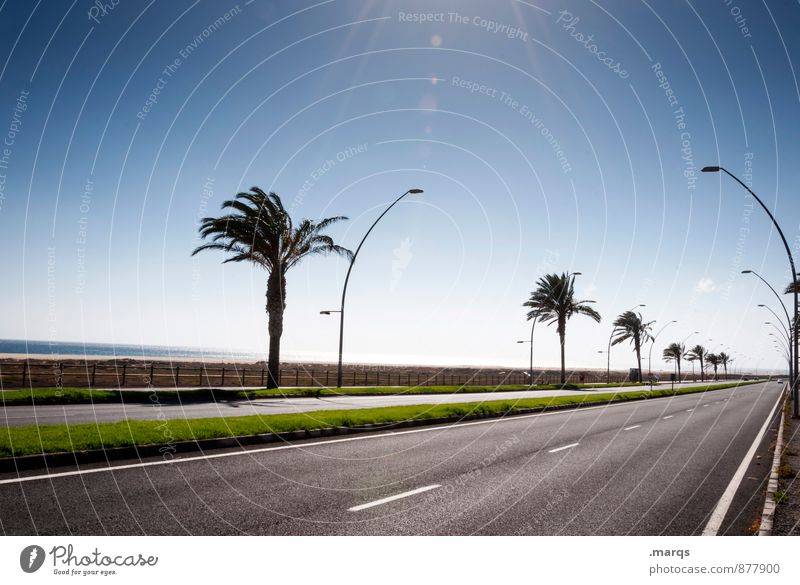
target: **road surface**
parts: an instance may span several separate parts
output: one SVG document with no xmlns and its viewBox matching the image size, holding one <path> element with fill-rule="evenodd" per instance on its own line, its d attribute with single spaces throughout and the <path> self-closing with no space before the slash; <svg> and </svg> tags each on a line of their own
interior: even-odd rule
<svg viewBox="0 0 800 585">
<path fill-rule="evenodd" d="M 91 404 L 26 406 L 20 405 L 0 409 L 0 427 L 51 424 L 69 424 L 119 421 L 128 419 L 141 420 L 163 418 L 168 419 L 239 416 L 293 413 L 320 410 L 355 409 L 418 404 L 439 404 L 559 396 L 578 395 L 590 393 L 639 390 L 647 387 L 618 387 L 616 388 L 590 389 L 574 391 L 554 390 L 520 391 L 485 393 L 433 394 L 426 395 L 342 396 L 272 398 L 207 402 L 186 402 L 182 404 L 167 403 Z M 709 384 L 705 383 L 683 383 L 681 387 Z M 656 388 L 669 388 L 667 384 Z"/>
<path fill-rule="evenodd" d="M 295 443 L 247 450 L 215 451 L 168 462 L 157 458 L 116 467 L 56 468 L 46 477 L 39 471 L 0 475 L 0 528 L 5 534 L 449 534 L 584 534 L 687 535 L 703 533 L 712 518 L 718 519 L 719 534 L 746 534 L 763 505 L 765 483 L 770 465 L 769 444 L 774 438 L 782 386 L 773 382 L 705 393 L 565 411 Z M 741 482 L 730 483 L 740 470 Z"/>
</svg>

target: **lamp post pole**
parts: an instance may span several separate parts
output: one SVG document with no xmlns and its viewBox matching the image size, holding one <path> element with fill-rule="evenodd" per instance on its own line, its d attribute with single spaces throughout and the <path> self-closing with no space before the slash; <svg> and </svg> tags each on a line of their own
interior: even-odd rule
<svg viewBox="0 0 800 585">
<path fill-rule="evenodd" d="M 536 321 L 536 318 L 534 318 L 532 324 L 530 338 L 530 340 L 520 340 L 516 342 L 519 344 L 530 343 L 530 363 L 529 367 L 530 385 L 533 386 L 534 373 L 533 368 L 534 344 L 534 333 Z"/>
<path fill-rule="evenodd" d="M 766 285 L 777 299 L 782 308 L 786 318 L 789 333 L 793 331 L 793 327 L 791 318 L 782 299 L 773 286 L 758 273 L 752 270 L 743 270 L 741 274 L 751 274 L 757 277 L 762 283 Z M 789 336 L 789 357 L 788 361 L 790 366 L 789 371 L 789 381 L 796 379 L 794 374 L 798 371 L 795 368 L 795 361 L 793 360 L 795 348 L 790 335 Z M 774 315 L 774 311 L 773 311 L 764 305 L 758 305 L 769 309 Z M 793 398 L 796 396 L 793 390 Z M 778 318 L 778 322 L 780 322 L 780 318 Z"/>
<path fill-rule="evenodd" d="M 365 241 L 380 220 L 402 199 L 409 194 L 418 194 L 424 191 L 416 188 L 408 190 L 396 199 L 380 214 L 367 231 L 363 237 L 351 259 L 346 275 L 343 287 L 340 310 L 336 311 L 322 311 L 321 314 L 330 314 L 334 312 L 340 312 L 340 318 L 339 345 L 338 356 L 337 379 L 337 388 L 341 388 L 343 383 L 343 368 L 342 364 L 343 354 L 343 335 L 345 311 L 345 304 L 347 287 L 352 269 L 356 259 Z"/>
<path fill-rule="evenodd" d="M 792 253 L 784 234 L 780 226 L 770 210 L 752 190 L 742 181 L 723 167 L 719 166 L 709 166 L 703 168 L 701 172 L 717 172 L 722 171 L 732 178 L 750 193 L 768 215 L 779 234 L 783 243 L 788 257 L 793 285 L 793 304 L 794 314 L 791 345 L 792 351 L 791 361 L 793 366 L 790 375 L 792 393 L 793 411 L 793 417 L 797 418 L 800 413 L 800 409 L 798 406 L 798 386 L 797 382 L 798 362 L 798 334 L 796 325 L 798 324 L 798 286 L 797 271 Z"/>
</svg>

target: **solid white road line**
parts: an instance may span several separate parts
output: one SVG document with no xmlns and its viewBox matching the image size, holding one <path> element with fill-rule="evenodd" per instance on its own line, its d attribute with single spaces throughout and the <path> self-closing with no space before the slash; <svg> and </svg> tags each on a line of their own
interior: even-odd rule
<svg viewBox="0 0 800 585">
<path fill-rule="evenodd" d="M 575 443 L 567 445 L 564 446 L 549 450 L 548 453 L 555 453 L 564 450 L 572 448 L 579 445 L 579 443 Z"/>
<path fill-rule="evenodd" d="M 540 413 L 449 424 L 445 426 L 433 426 L 402 431 L 393 431 L 377 434 L 368 434 L 359 436 L 300 443 L 293 443 L 277 446 L 243 450 L 153 461 L 143 461 L 131 464 L 115 465 L 104 467 L 2 479 L 0 479 L 0 485 L 20 483 L 43 480 L 51 480 L 56 478 L 150 467 L 257 454 L 267 452 L 306 448 L 348 442 L 379 439 L 401 435 L 440 431 L 447 429 L 489 424 L 498 424 L 538 417 L 580 413 L 593 410 L 606 409 L 632 405 L 628 401 L 614 404 L 609 404 L 582 408 L 578 411 L 569 410 Z M 662 398 L 650 399 L 657 401 L 675 399 L 671 395 Z"/>
<path fill-rule="evenodd" d="M 348 511 L 355 512 L 390 502 L 435 489 L 442 486 L 439 484 L 434 484 L 428 486 L 405 492 L 391 496 L 368 503 L 349 508 Z"/>
<path fill-rule="evenodd" d="M 762 426 L 727 487 L 714 509 L 708 522 L 702 534 L 705 536 L 713 536 L 717 534 L 733 499 L 745 475 L 747 469 L 753 457 L 767 430 L 775 412 L 784 396 L 784 391 L 780 392 L 776 402 Z"/>
<path fill-rule="evenodd" d="M 624 428 L 623 430 L 626 431 L 632 430 L 640 427 L 642 425 L 635 425 Z"/>
<path fill-rule="evenodd" d="M 695 409 L 693 408 L 689 409 L 687 409 L 686 412 L 691 412 Z"/>
<path fill-rule="evenodd" d="M 673 418 L 674 415 L 667 415 L 669 416 L 664 416 L 663 419 L 666 420 L 672 418 Z"/>
</svg>

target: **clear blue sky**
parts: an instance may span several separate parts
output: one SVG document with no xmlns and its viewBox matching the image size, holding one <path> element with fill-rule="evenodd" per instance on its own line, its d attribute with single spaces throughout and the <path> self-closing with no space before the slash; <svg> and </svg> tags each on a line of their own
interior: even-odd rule
<svg viewBox="0 0 800 585">
<path fill-rule="evenodd" d="M 0 135 L 11 142 L 0 161 L 1 337 L 202 346 L 258 351 L 266 347 L 265 274 L 246 265 L 220 265 L 220 254 L 191 259 L 199 216 L 217 213 L 221 201 L 253 185 L 277 191 L 298 218 L 346 215 L 352 219 L 331 233 L 351 249 L 387 203 L 411 186 L 426 190 L 387 214 L 362 251 L 350 282 L 345 357 L 356 361 L 526 365 L 528 325 L 521 306 L 539 276 L 548 271 L 577 270 L 579 294 L 597 301 L 601 325 L 578 316 L 568 324 L 568 364 L 601 368 L 613 316 L 640 302 L 646 318 L 672 323 L 656 344 L 683 338 L 736 353 L 749 366 L 778 367 L 761 302 L 777 307 L 763 285 L 739 271 L 751 267 L 781 289 L 790 279 L 784 252 L 766 217 L 734 182 L 698 170 L 718 162 L 745 178 L 773 209 L 799 256 L 800 94 L 794 66 L 800 62 L 800 5 L 787 2 L 559 2 L 395 1 L 122 2 L 102 10 L 92 3 L 7 1 L 0 3 Z M 290 273 L 283 351 L 285 359 L 334 359 L 339 323 L 318 311 L 337 306 L 346 265 L 342 260 L 315 257 Z M 558 364 L 556 331 L 542 326 L 536 337 L 536 364 Z M 626 345 L 614 350 L 612 365 L 621 368 L 634 364 Z"/>
</svg>

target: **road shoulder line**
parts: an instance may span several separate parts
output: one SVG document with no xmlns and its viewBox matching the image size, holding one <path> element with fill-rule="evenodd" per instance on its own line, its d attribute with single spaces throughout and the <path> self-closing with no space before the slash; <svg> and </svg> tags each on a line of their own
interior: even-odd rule
<svg viewBox="0 0 800 585">
<path fill-rule="evenodd" d="M 784 397 L 783 389 L 779 394 L 778 398 L 750 447 L 741 462 L 735 473 L 714 509 L 702 534 L 704 536 L 713 536 L 717 535 L 734 497 L 740 486 L 749 465 L 754 456 L 757 449 L 768 429 L 777 409 L 781 403 Z"/>
</svg>

